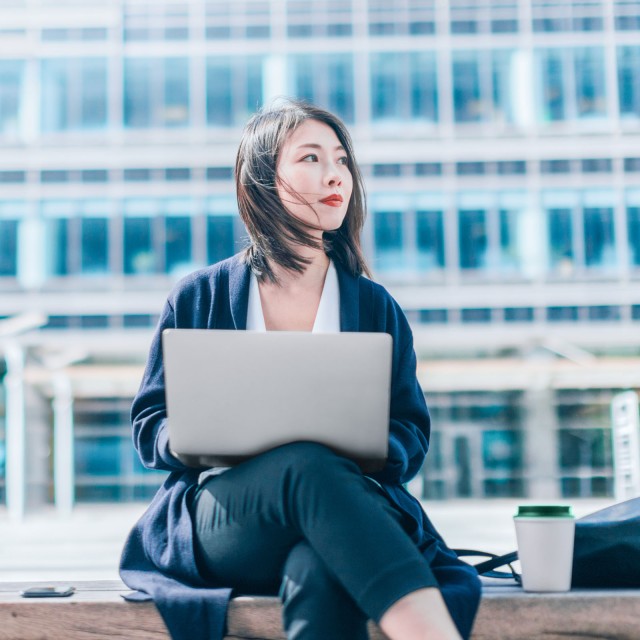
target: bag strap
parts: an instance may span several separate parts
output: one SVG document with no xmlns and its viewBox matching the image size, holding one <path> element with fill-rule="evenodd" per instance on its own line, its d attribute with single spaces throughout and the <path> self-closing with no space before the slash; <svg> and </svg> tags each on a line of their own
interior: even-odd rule
<svg viewBox="0 0 640 640">
<path fill-rule="evenodd" d="M 470 549 L 454 549 L 453 551 L 460 557 L 486 557 L 490 559 L 473 565 L 479 575 L 492 578 L 513 579 L 519 584 L 521 584 L 521 575 L 512 567 L 511 563 L 515 562 L 518 558 L 518 553 L 515 551 L 507 554 L 499 555 L 489 552 Z M 510 571 L 496 571 L 495 569 L 507 565 Z"/>
</svg>

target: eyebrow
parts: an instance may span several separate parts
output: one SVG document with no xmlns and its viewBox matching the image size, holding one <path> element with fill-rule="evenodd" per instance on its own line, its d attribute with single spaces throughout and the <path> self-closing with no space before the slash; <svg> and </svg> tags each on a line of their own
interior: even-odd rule
<svg viewBox="0 0 640 640">
<path fill-rule="evenodd" d="M 322 146 L 318 144 L 314 143 L 303 143 L 305 144 L 298 145 L 297 149 L 308 148 L 318 149 L 322 149 Z M 339 145 L 335 147 L 336 151 L 340 150 L 344 151 L 345 150 L 343 146 Z"/>
</svg>

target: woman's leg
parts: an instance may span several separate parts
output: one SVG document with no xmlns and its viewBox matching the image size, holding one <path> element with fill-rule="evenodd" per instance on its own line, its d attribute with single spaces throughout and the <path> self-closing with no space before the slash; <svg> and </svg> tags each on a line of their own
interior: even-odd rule
<svg viewBox="0 0 640 640">
<path fill-rule="evenodd" d="M 280 595 L 283 602 L 283 624 L 289 640 L 367 640 L 367 617 L 326 567 L 323 562 L 305 540 L 301 541 L 290 552 L 284 567 L 284 574 Z"/>
<path fill-rule="evenodd" d="M 398 522 L 398 513 L 361 473 L 355 464 L 329 451 L 325 446 L 309 443 L 294 443 L 270 451 L 242 464 L 207 482 L 196 503 L 196 549 L 200 561 L 214 582 L 250 592 L 272 590 L 279 582 L 290 551 L 300 540 L 306 540 L 327 569 L 367 616 L 377 621 L 401 597 L 418 590 L 438 585 L 427 563 Z"/>
</svg>

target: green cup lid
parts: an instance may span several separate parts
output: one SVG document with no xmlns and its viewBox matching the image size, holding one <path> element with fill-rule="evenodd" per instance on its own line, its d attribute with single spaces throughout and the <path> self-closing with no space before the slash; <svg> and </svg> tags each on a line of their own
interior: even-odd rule
<svg viewBox="0 0 640 640">
<path fill-rule="evenodd" d="M 572 507 L 567 505 L 525 505 L 518 507 L 518 512 L 515 517 L 532 517 L 573 518 Z"/>
</svg>

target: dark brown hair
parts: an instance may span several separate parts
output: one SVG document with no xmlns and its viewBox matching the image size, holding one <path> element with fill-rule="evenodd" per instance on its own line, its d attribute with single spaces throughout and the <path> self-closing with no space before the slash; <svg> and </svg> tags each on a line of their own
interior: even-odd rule
<svg viewBox="0 0 640 640">
<path fill-rule="evenodd" d="M 277 284 L 277 278 L 271 267 L 270 262 L 293 272 L 303 273 L 310 260 L 295 253 L 293 246 L 304 246 L 323 249 L 328 256 L 342 265 L 354 275 L 370 274 L 361 249 L 360 238 L 366 215 L 365 192 L 361 173 L 355 161 L 352 140 L 345 126 L 336 116 L 325 110 L 303 101 L 281 98 L 277 103 L 262 109 L 249 120 L 244 129 L 236 159 L 235 176 L 239 214 L 248 231 L 250 243 L 244 252 L 244 258 L 261 281 L 268 279 Z M 323 231 L 322 246 L 310 232 L 314 227 L 291 215 L 282 203 L 277 191 L 277 168 L 279 155 L 288 136 L 306 120 L 316 120 L 331 127 L 345 150 L 347 162 L 353 181 L 353 190 L 342 225 L 334 231 Z M 305 199 L 298 194 L 292 194 L 303 203 Z"/>
</svg>

